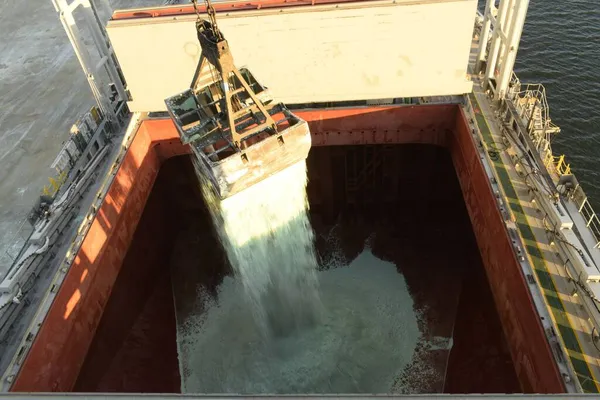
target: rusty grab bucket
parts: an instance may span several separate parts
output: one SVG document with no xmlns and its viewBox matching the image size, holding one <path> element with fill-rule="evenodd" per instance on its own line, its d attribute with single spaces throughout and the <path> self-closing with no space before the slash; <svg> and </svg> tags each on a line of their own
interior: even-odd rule
<svg viewBox="0 0 600 400">
<path fill-rule="evenodd" d="M 198 93 L 190 89 L 165 100 L 167 108 L 178 130 L 182 143 L 189 145 L 196 159 L 196 167 L 211 183 L 220 198 L 224 199 L 247 188 L 280 171 L 305 159 L 308 155 L 311 145 L 311 136 L 307 122 L 296 116 L 282 104 L 273 104 L 266 90 L 255 81 L 247 70 L 241 70 L 242 74 L 251 86 L 258 89 L 256 95 L 263 103 L 273 123 L 267 124 L 250 102 L 235 112 L 234 120 L 236 131 L 245 133 L 239 142 L 235 142 L 225 122 L 229 119 L 219 106 L 220 99 L 214 99 L 210 87 Z"/>
</svg>

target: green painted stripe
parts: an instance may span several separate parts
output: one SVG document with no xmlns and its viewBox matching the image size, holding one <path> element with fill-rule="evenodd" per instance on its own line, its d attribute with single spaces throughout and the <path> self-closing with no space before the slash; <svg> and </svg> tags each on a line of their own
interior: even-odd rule
<svg viewBox="0 0 600 400">
<path fill-rule="evenodd" d="M 594 382 L 592 373 L 584 357 L 575 332 L 571 325 L 566 312 L 544 260 L 542 254 L 526 216 L 505 166 L 499 156 L 498 160 L 490 160 L 502 185 L 510 207 L 517 221 L 517 225 L 525 242 L 524 244 L 532 260 L 534 269 L 539 281 L 548 304 L 553 315 L 568 352 L 569 357 L 582 387 L 586 393 L 598 393 L 598 388 Z M 473 105 L 477 107 L 475 114 L 476 121 L 484 140 L 489 148 L 496 148 L 488 123 L 474 94 L 470 93 L 470 98 Z"/>
</svg>

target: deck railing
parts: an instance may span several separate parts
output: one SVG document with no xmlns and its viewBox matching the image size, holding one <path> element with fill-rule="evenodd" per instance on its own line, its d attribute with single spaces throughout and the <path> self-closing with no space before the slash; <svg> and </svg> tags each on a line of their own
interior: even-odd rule
<svg viewBox="0 0 600 400">
<path fill-rule="evenodd" d="M 547 100 L 546 89 L 542 84 L 522 84 L 513 71 L 506 101 L 511 101 L 529 130 L 530 137 L 534 141 L 548 171 L 557 178 L 567 175 L 573 175 L 570 164 L 566 162 L 564 155 L 556 156 L 552 155 L 551 143 L 553 135 L 560 132 L 560 128 L 550 120 L 550 108 Z M 569 197 L 577 206 L 579 212 L 585 221 L 595 240 L 595 247 L 600 249 L 600 220 L 591 205 L 582 187 L 578 184 L 568 192 Z"/>
<path fill-rule="evenodd" d="M 595 240 L 594 248 L 600 248 L 600 220 L 598 216 L 590 203 L 586 194 L 581 186 L 577 185 L 570 194 L 570 197 L 577 206 L 579 212 L 585 221 L 586 225 L 590 230 Z"/>
</svg>

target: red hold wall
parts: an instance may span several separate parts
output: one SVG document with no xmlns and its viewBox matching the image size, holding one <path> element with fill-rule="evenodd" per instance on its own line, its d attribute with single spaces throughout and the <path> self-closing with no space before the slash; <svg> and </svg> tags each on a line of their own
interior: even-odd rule
<svg viewBox="0 0 600 400">
<path fill-rule="evenodd" d="M 178 176 L 167 173 L 174 169 L 165 163 L 158 174 L 105 307 L 74 388 L 75 392 L 176 393 L 180 391 L 180 380 L 177 354 L 176 321 L 169 265 L 171 254 L 182 216 L 182 207 L 175 203 L 169 185 Z"/>
<path fill-rule="evenodd" d="M 421 106 L 359 107 L 355 108 L 299 111 L 297 115 L 309 122 L 314 146 L 360 144 L 406 143 L 427 143 L 450 148 L 490 283 L 521 384 L 525 391 L 545 393 L 565 391 L 528 292 L 527 286 L 513 252 L 488 181 L 469 133 L 465 118 L 456 105 L 427 105 Z M 143 121 L 117 173 L 116 177 L 50 310 L 12 388 L 24 392 L 71 391 L 74 387 L 121 268 L 162 162 L 168 158 L 189 152 L 181 144 L 174 126 L 169 119 Z"/>
<path fill-rule="evenodd" d="M 457 106 L 453 105 L 398 106 L 363 107 L 339 109 L 326 109 L 297 112 L 298 116 L 308 121 L 311 132 L 313 146 L 351 145 L 380 144 L 429 144 L 447 146 L 448 133 L 453 130 Z"/>
<path fill-rule="evenodd" d="M 173 155 L 185 153 L 186 149 L 176 140 L 169 140 L 168 131 L 160 129 L 147 130 L 156 127 L 152 122 L 144 122 L 127 152 L 112 184 L 60 289 L 11 390 L 20 391 L 47 392 L 51 391 L 68 392 L 72 390 L 107 302 L 128 250 L 133 236 L 160 167 L 161 161 Z M 171 126 L 172 132 L 175 128 L 170 121 L 161 121 L 157 127 Z"/>
<path fill-rule="evenodd" d="M 452 156 L 470 218 L 503 327 L 506 339 L 510 346 L 511 353 L 516 372 L 525 393 L 559 393 L 566 391 L 545 336 L 524 277 L 513 250 L 512 244 L 501 215 L 496 205 L 496 200 L 470 133 L 466 117 L 461 110 L 458 114 L 450 146 Z"/>
</svg>

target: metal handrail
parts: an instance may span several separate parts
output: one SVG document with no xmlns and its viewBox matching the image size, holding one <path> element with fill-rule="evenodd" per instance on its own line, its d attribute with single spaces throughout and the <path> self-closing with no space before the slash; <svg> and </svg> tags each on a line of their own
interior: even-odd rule
<svg viewBox="0 0 600 400">
<path fill-rule="evenodd" d="M 530 129 L 529 134 L 534 141 L 538 141 L 539 146 L 537 150 L 540 154 L 547 170 L 556 176 L 573 175 L 569 164 L 565 162 L 564 155 L 556 157 L 552 154 L 551 143 L 551 134 L 561 131 L 559 127 L 550 120 L 550 108 L 547 99 L 547 94 L 546 89 L 543 84 L 528 83 L 523 86 L 514 71 L 511 74 L 509 89 L 507 96 L 507 101 L 511 102 L 521 117 Z M 586 222 L 586 226 L 591 232 L 595 240 L 595 247 L 600 249 L 600 219 L 589 202 L 587 197 L 579 184 L 569 195 L 576 205 L 580 214 Z M 535 107 L 531 107 L 528 101 L 523 102 L 522 99 L 535 99 L 541 113 L 542 128 L 544 132 L 544 137 L 534 133 L 530 123 L 534 115 Z"/>
<path fill-rule="evenodd" d="M 550 108 L 547 99 L 546 91 L 545 87 L 541 84 L 526 84 L 525 89 L 515 93 L 515 97 L 526 98 L 534 98 L 538 100 L 540 104 L 540 108 L 542 115 L 542 121 L 545 127 L 559 128 L 558 126 L 552 123 L 550 117 Z"/>
<path fill-rule="evenodd" d="M 511 85 L 514 89 L 508 97 L 508 101 L 511 101 L 521 116 L 529 122 L 534 117 L 533 113 L 535 108 L 523 104 L 522 99 L 534 99 L 538 102 L 541 115 L 543 129 L 546 134 L 544 138 L 538 139 L 545 142 L 544 150 L 545 154 L 539 149 L 547 169 L 552 172 L 557 176 L 572 175 L 570 165 L 566 163 L 564 155 L 555 157 L 552 153 L 550 132 L 554 132 L 559 131 L 559 127 L 550 120 L 550 108 L 547 100 L 546 89 L 542 84 L 526 84 L 524 89 L 514 71 L 511 77 Z M 595 240 L 595 247 L 600 249 L 600 219 L 589 202 L 588 198 L 579 184 L 572 192 L 570 197 L 576 205 L 580 214 L 586 222 L 586 226 L 591 232 Z M 528 133 L 535 139 L 532 130 Z"/>
<path fill-rule="evenodd" d="M 600 220 L 598 216 L 589 201 L 587 196 L 579 184 L 574 190 L 571 196 L 571 198 L 577 206 L 579 212 L 585 221 L 588 228 L 591 232 L 594 237 L 595 241 L 595 246 L 593 247 L 600 248 Z"/>
</svg>

